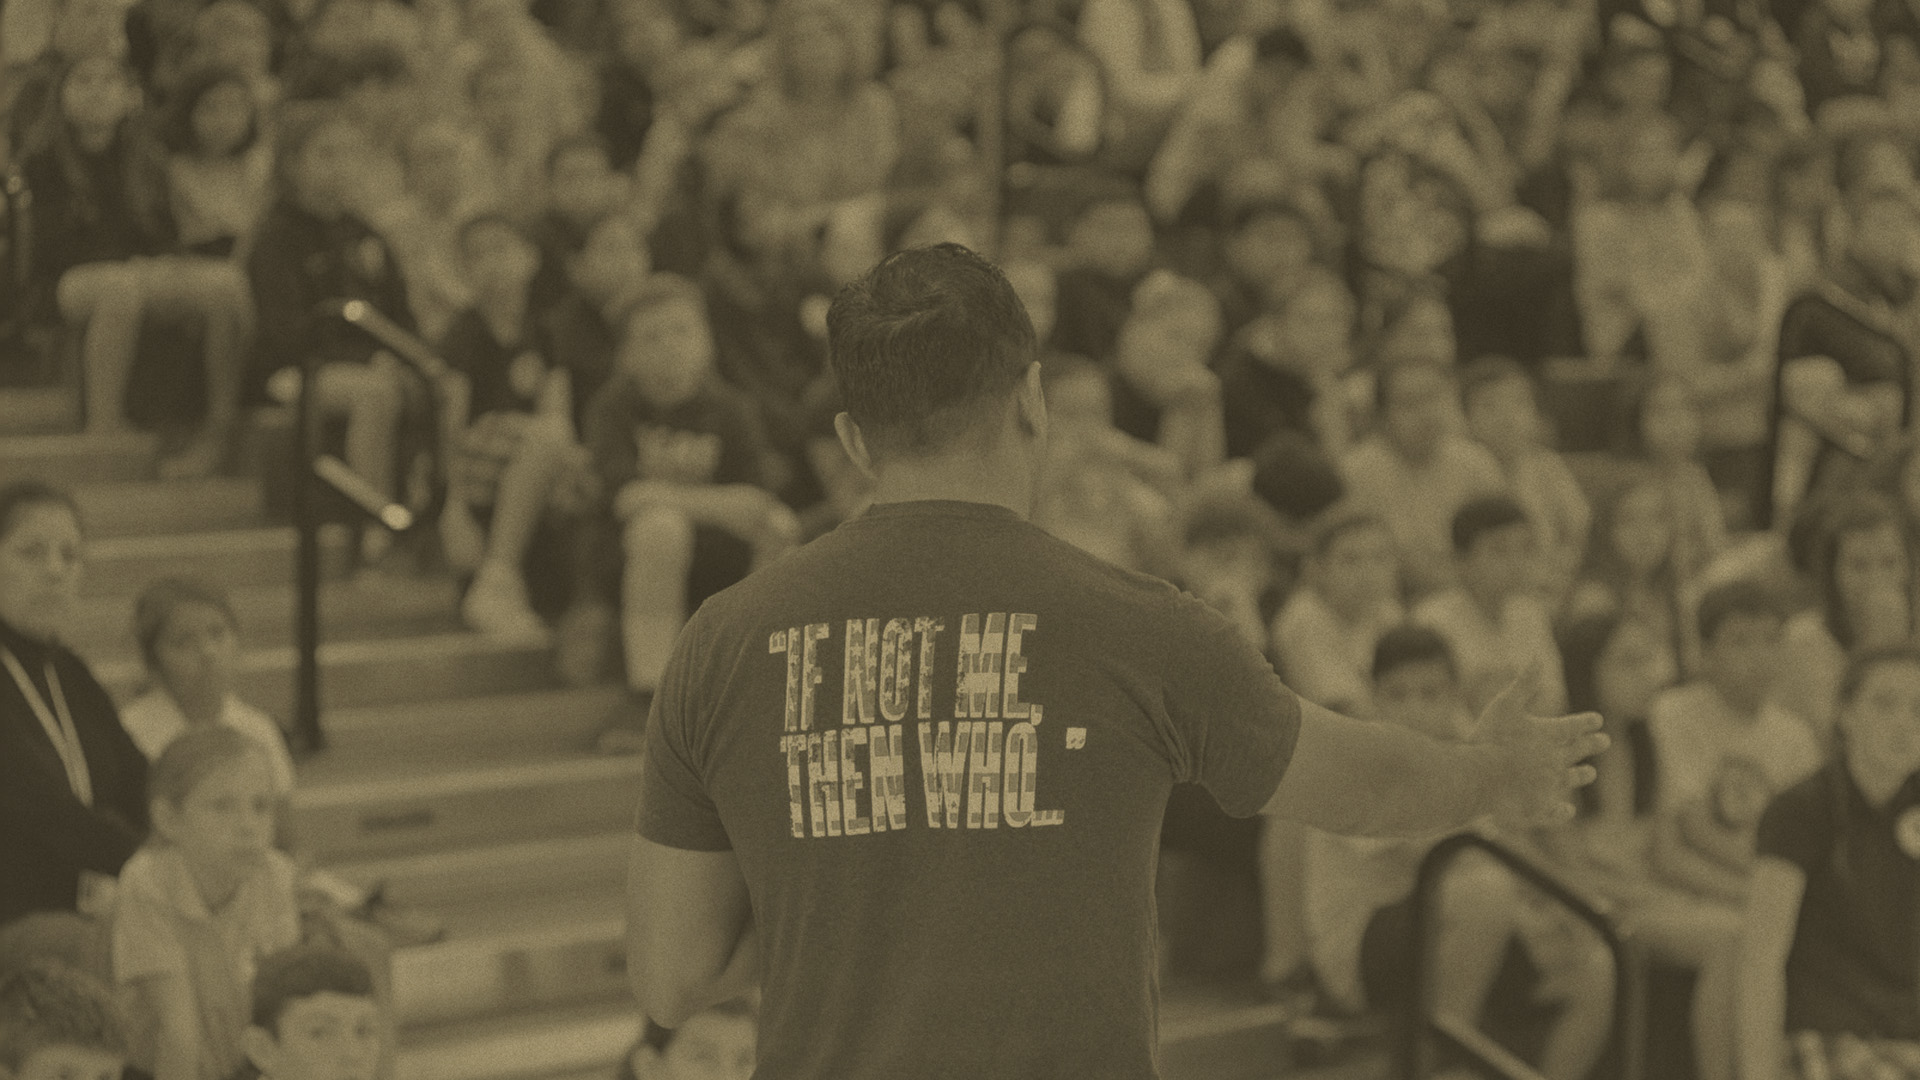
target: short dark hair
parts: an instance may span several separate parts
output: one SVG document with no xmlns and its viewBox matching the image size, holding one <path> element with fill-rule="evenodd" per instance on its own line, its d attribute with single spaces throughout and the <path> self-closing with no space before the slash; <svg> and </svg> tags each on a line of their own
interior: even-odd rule
<svg viewBox="0 0 1920 1080">
<path fill-rule="evenodd" d="M 157 645 L 168 623 L 180 608 L 191 605 L 204 606 L 218 611 L 237 632 L 238 626 L 237 616 L 226 592 L 217 586 L 191 578 L 169 577 L 152 582 L 142 591 L 135 604 L 134 634 L 142 656 L 150 667 L 157 667 Z"/>
<path fill-rule="evenodd" d="M 1780 602 L 1772 590 L 1759 582 L 1749 579 L 1738 579 L 1710 589 L 1700 600 L 1696 618 L 1701 643 L 1709 643 L 1728 619 L 1739 617 L 1765 618 L 1778 622 L 1784 618 Z"/>
<path fill-rule="evenodd" d="M 1451 538 L 1455 552 L 1460 555 L 1470 554 L 1475 544 L 1487 533 L 1510 526 L 1527 524 L 1529 520 L 1523 508 L 1511 497 L 1504 495 L 1494 495 L 1474 499 L 1465 504 L 1454 516 L 1451 525 Z"/>
<path fill-rule="evenodd" d="M 123 1024 L 111 992 L 97 978 L 50 960 L 35 960 L 0 975 L 0 1066 L 16 1073 L 33 1054 L 50 1047 L 72 1047 L 126 1056 L 127 1044 Z"/>
<path fill-rule="evenodd" d="M 1458 677 L 1458 667 L 1452 650 L 1441 636 L 1430 628 L 1414 624 L 1403 624 L 1387 630 L 1375 645 L 1371 670 L 1372 679 L 1377 682 L 1398 669 L 1420 663 L 1435 662 L 1443 664 L 1451 675 Z"/>
<path fill-rule="evenodd" d="M 18 526 L 20 517 L 27 511 L 41 506 L 52 505 L 64 507 L 79 521 L 81 517 L 77 502 L 68 491 L 37 479 L 24 479 L 0 486 L 0 540 L 4 540 Z"/>
<path fill-rule="evenodd" d="M 174 740 L 156 758 L 149 774 L 149 800 L 178 807 L 215 771 L 235 762 L 252 757 L 267 763 L 267 751 L 258 741 L 234 728 L 221 724 L 194 726 Z"/>
<path fill-rule="evenodd" d="M 328 992 L 350 997 L 374 998 L 374 983 L 370 968 L 354 955 L 334 947 L 318 945 L 301 945 L 275 953 L 263 960 L 256 971 L 251 990 L 251 1024 L 278 1035 L 277 1025 L 289 1007 L 298 1001 Z"/>
<path fill-rule="evenodd" d="M 848 412 L 870 442 L 887 452 L 929 453 L 973 429 L 983 405 L 1002 400 L 1016 388 L 1037 353 L 1037 338 L 1028 314 L 1007 278 L 997 267 L 960 244 L 944 243 L 897 252 L 839 291 L 828 313 L 829 348 L 832 366 Z"/>
</svg>

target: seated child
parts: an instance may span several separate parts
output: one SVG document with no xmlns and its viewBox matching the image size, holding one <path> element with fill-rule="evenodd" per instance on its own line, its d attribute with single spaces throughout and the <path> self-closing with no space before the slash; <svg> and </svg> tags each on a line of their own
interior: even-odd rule
<svg viewBox="0 0 1920 1080">
<path fill-rule="evenodd" d="M 1349 715 L 1366 715 L 1370 706 L 1369 691 L 1374 648 L 1381 634 L 1405 620 L 1398 596 L 1397 568 L 1390 534 L 1379 517 L 1358 509 L 1334 508 L 1315 527 L 1305 565 L 1305 576 L 1273 621 L 1272 644 L 1277 663 L 1289 686 L 1303 698 Z"/>
<path fill-rule="evenodd" d="M 352 955 L 324 946 L 300 946 L 274 953 L 261 961 L 252 982 L 250 1023 L 243 1036 L 246 1056 L 262 1080 L 373 1080 L 379 1070 L 385 1021 L 377 1001 L 372 973 Z"/>
<path fill-rule="evenodd" d="M 1516 677 L 1531 673 L 1528 705 L 1537 715 L 1556 715 L 1565 711 L 1566 692 L 1561 659 L 1555 643 L 1549 610 L 1534 589 L 1537 548 L 1532 527 L 1523 508 L 1507 496 L 1493 496 L 1471 501 L 1455 515 L 1452 532 L 1460 585 L 1428 597 L 1413 610 L 1413 621 L 1439 632 L 1458 661 L 1460 680 L 1470 707 L 1479 710 Z"/>
<path fill-rule="evenodd" d="M 1731 755 L 1722 761 L 1708 791 L 1675 809 L 1668 819 L 1670 826 L 1660 831 L 1651 853 L 1655 874 L 1668 884 L 1707 898 L 1743 906 L 1753 865 L 1755 838 L 1761 815 L 1775 793 L 1765 770 L 1751 758 Z"/>
<path fill-rule="evenodd" d="M 529 291 L 539 256 L 532 242 L 511 219 L 485 214 L 466 223 L 459 235 L 462 260 L 477 297 L 474 306 L 456 316 L 440 351 L 456 375 L 449 390 L 448 440 L 449 484 L 439 528 L 449 562 L 457 569 L 476 572 L 462 604 L 462 616 L 477 630 L 506 637 L 545 639 L 548 629 L 529 601 L 524 565 L 543 519 L 585 506 L 589 476 L 586 457 L 574 430 L 573 396 L 597 390 L 588 374 L 576 381 L 564 358 L 539 338 Z"/>
<path fill-rule="evenodd" d="M 1469 433 L 1491 452 L 1500 465 L 1515 499 L 1527 513 L 1541 548 L 1540 574 L 1545 594 L 1555 598 L 1564 595 L 1582 561 L 1593 515 L 1589 502 L 1561 455 L 1551 448 L 1552 431 L 1540 411 L 1532 380 L 1516 361 L 1503 357 L 1483 357 L 1468 364 L 1462 376 L 1462 402 Z"/>
<path fill-rule="evenodd" d="M 50 961 L 33 961 L 16 969 L 0 970 L 0 1080 L 120 1080 L 126 1065 L 127 1045 L 121 1018 L 109 990 L 90 976 Z"/>
<path fill-rule="evenodd" d="M 1546 997 L 1557 1007 L 1537 1068 L 1554 1080 L 1585 1078 L 1603 1048 L 1612 1005 L 1613 982 L 1610 962 L 1596 941 L 1590 948 L 1566 948 L 1555 919 L 1535 910 L 1513 876 L 1489 862 L 1463 858 L 1440 886 L 1432 959 L 1432 999 L 1437 1010 L 1477 1023 L 1506 968 L 1517 959 L 1537 975 L 1535 999 Z M 1312 959 L 1321 984 L 1334 1004 L 1350 1012 L 1401 1006 L 1410 984 L 1407 965 L 1412 943 L 1411 899 L 1419 866 L 1435 840 L 1352 838 L 1312 831 L 1308 837 L 1306 885 Z M 1372 666 L 1373 719 L 1408 726 L 1437 739 L 1456 741 L 1472 737 L 1474 721 L 1466 707 L 1450 651 L 1439 635 L 1414 625 L 1388 630 L 1377 645 Z"/>
<path fill-rule="evenodd" d="M 1169 452 L 1118 430 L 1112 423 L 1112 384 L 1106 370 L 1084 358 L 1058 354 L 1043 366 L 1050 424 L 1046 458 L 1034 513 L 1034 522 L 1051 533 L 1120 567 L 1171 577 L 1177 541 L 1172 496 L 1181 467 Z"/>
<path fill-rule="evenodd" d="M 690 608 L 798 542 L 799 520 L 766 487 L 766 443 L 753 404 L 719 381 L 714 372 L 714 347 L 702 293 L 694 283 L 677 275 L 658 274 L 628 314 L 615 372 L 589 408 L 587 438 L 604 503 L 596 531 L 596 580 L 581 595 L 598 596 L 618 589 L 628 688 L 639 698 L 651 697 Z M 604 749 L 639 749 L 620 740 L 637 732 L 623 726 Z"/>
<path fill-rule="evenodd" d="M 1743 1080 L 1831 1080 L 1914 1075 L 1920 1064 L 1920 1018 L 1915 1009 L 1917 957 L 1910 899 L 1920 885 L 1920 785 L 1914 777 L 1920 766 L 1920 656 L 1910 646 L 1868 651 L 1854 660 L 1842 685 L 1838 752 L 1818 771 L 1773 799 L 1759 822 L 1757 852 L 1740 939 L 1737 1043 Z"/>
<path fill-rule="evenodd" d="M 1222 388 L 1227 455 L 1248 456 L 1280 429 L 1305 433 L 1329 455 L 1343 454 L 1353 439 L 1348 374 L 1353 361 L 1354 301 L 1345 284 L 1332 272 L 1313 268 L 1301 274 L 1295 288 L 1252 319 L 1237 334 L 1222 362 Z"/>
<path fill-rule="evenodd" d="M 1059 274 L 1056 320 L 1046 344 L 1055 350 L 1084 356 L 1104 364 L 1112 360 L 1123 323 L 1127 320 L 1136 288 L 1152 266 L 1154 239 L 1152 223 L 1147 210 L 1136 196 L 1112 195 L 1091 199 L 1075 220 L 1068 236 L 1067 251 L 1072 263 Z"/>
<path fill-rule="evenodd" d="M 1677 571 L 1687 580 L 1695 579 L 1729 544 L 1726 511 L 1700 458 L 1702 426 L 1699 402 L 1690 386 L 1676 379 L 1660 377 L 1646 384 L 1633 409 L 1631 436 L 1667 498 L 1669 519 L 1674 525 L 1673 554 Z"/>
<path fill-rule="evenodd" d="M 756 1065 L 756 1006 L 748 999 L 737 999 L 698 1013 L 675 1029 L 665 1029 L 649 1021 L 641 1039 L 622 1062 L 615 1080 L 750 1080 Z"/>
<path fill-rule="evenodd" d="M 129 992 L 135 1042 L 130 1062 L 160 1080 L 224 1080 L 243 1062 L 242 1043 L 248 1016 L 248 986 L 259 958 L 297 943 L 300 930 L 293 861 L 272 848 L 276 798 L 267 754 L 249 737 L 221 724 L 188 731 L 162 752 L 149 777 L 154 836 L 123 868 L 111 933 L 114 975 Z"/>
<path fill-rule="evenodd" d="M 1188 475 L 1198 475 L 1219 464 L 1226 457 L 1221 385 L 1211 366 L 1220 331 L 1219 303 L 1200 283 L 1162 270 L 1149 274 L 1132 293 L 1131 308 L 1118 333 L 1114 348 L 1114 425 L 1136 438 L 1157 443 L 1178 458 Z"/>
<path fill-rule="evenodd" d="M 1380 370 L 1375 385 L 1379 430 L 1342 458 L 1341 469 L 1352 503 L 1374 513 L 1392 529 L 1403 574 L 1416 595 L 1442 588 L 1456 580 L 1449 535 L 1455 514 L 1471 499 L 1500 492 L 1506 487 L 1499 466 L 1488 451 L 1455 431 L 1453 375 L 1447 366 L 1430 360 L 1393 363 Z"/>
</svg>

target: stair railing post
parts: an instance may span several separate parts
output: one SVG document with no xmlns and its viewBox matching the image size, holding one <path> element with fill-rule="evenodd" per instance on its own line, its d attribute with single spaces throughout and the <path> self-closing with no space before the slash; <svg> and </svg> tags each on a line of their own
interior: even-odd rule
<svg viewBox="0 0 1920 1080">
<path fill-rule="evenodd" d="M 294 426 L 294 453 L 291 504 L 297 534 L 296 569 L 294 732 L 302 749 L 308 753 L 324 749 L 326 742 L 320 717 L 318 652 L 320 632 L 319 621 L 320 562 L 318 493 L 313 469 L 317 438 L 313 384 L 317 375 L 316 365 L 303 358 Z"/>
</svg>

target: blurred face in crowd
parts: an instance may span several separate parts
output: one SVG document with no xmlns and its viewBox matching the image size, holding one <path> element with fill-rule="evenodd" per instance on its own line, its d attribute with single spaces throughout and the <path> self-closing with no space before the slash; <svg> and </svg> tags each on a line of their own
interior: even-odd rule
<svg viewBox="0 0 1920 1080">
<path fill-rule="evenodd" d="M 1400 664 L 1374 680 L 1373 701 L 1376 720 L 1410 728 L 1438 738 L 1455 738 L 1457 718 L 1465 703 L 1456 677 L 1448 664 L 1435 659 Z"/>
<path fill-rule="evenodd" d="M 1469 595 L 1484 603 L 1497 603 L 1526 590 L 1534 579 L 1537 550 L 1532 525 L 1522 522 L 1484 531 L 1472 544 L 1461 560 L 1461 580 Z"/>
<path fill-rule="evenodd" d="M 156 678 L 175 699 L 199 702 L 222 702 L 230 694 L 237 672 L 240 646 L 235 626 L 219 607 L 190 602 L 181 604 L 170 614 L 154 644 L 152 661 Z"/>
<path fill-rule="evenodd" d="M 1697 452 L 1701 435 L 1701 422 L 1697 403 L 1687 389 L 1677 382 L 1668 381 L 1659 384 L 1650 390 L 1642 408 L 1641 423 L 1641 436 L 1647 452 L 1656 459 L 1669 461 L 1689 459 Z"/>
<path fill-rule="evenodd" d="M 647 401 L 667 409 L 694 398 L 709 375 L 714 359 L 714 347 L 704 306 L 689 298 L 676 297 L 647 305 L 629 316 L 619 355 L 620 368 L 631 377 Z"/>
<path fill-rule="evenodd" d="M 1891 521 L 1868 528 L 1852 530 L 1838 537 L 1833 568 L 1833 586 L 1843 612 L 1853 622 L 1856 633 L 1868 632 L 1888 644 L 1903 639 L 1910 629 L 1909 598 L 1911 579 L 1910 553 L 1900 527 Z"/>
<path fill-rule="evenodd" d="M 311 209 L 327 211 L 343 209 L 351 205 L 357 176 L 370 155 L 365 136 L 357 125 L 342 118 L 326 122 L 311 134 L 295 156 L 290 175 L 299 199 Z"/>
<path fill-rule="evenodd" d="M 1596 661 L 1595 686 L 1599 710 L 1606 716 L 1621 720 L 1644 716 L 1654 695 L 1674 683 L 1677 676 L 1677 664 L 1671 647 L 1653 627 L 1639 620 L 1627 619 L 1620 622 Z"/>
<path fill-rule="evenodd" d="M 93 55 L 79 61 L 71 68 L 62 84 L 60 101 L 63 116 L 72 127 L 83 132 L 110 132 L 128 115 L 135 103 L 133 89 L 124 71 L 115 60 Z"/>
<path fill-rule="evenodd" d="M 0 620 L 17 630 L 47 640 L 57 635 L 78 596 L 81 579 L 82 538 L 79 523 L 73 512 L 62 503 L 44 502 L 17 509 L 5 534 L 0 536 Z"/>
<path fill-rule="evenodd" d="M 475 116 L 490 139 L 499 142 L 509 139 L 518 128 L 521 115 L 521 102 L 525 92 L 524 79 L 518 67 L 510 63 L 490 63 L 482 66 L 474 76 L 470 95 Z"/>
<path fill-rule="evenodd" d="M 1464 409 L 1469 432 L 1475 439 L 1498 451 L 1513 451 L 1539 443 L 1543 425 L 1530 382 L 1523 377 L 1506 377 L 1476 387 L 1465 396 Z"/>
<path fill-rule="evenodd" d="M 272 1035 L 257 1027 L 248 1031 L 247 1052 L 264 1076 L 276 1080 L 374 1080 L 380 1053 L 380 1011 L 373 998 L 322 991 L 287 1003 Z"/>
<path fill-rule="evenodd" d="M 1262 296 L 1282 295 L 1313 260 L 1313 242 L 1306 223 L 1293 214 L 1268 211 L 1253 215 L 1228 239 L 1225 252 L 1229 267 L 1240 282 L 1258 290 Z"/>
<path fill-rule="evenodd" d="M 119 1080 L 125 1069 L 125 1058 L 121 1055 L 107 1050 L 71 1045 L 47 1045 L 34 1050 L 26 1055 L 18 1070 L 9 1072 L 4 1066 L 0 1066 L 0 1076 L 12 1080 Z"/>
<path fill-rule="evenodd" d="M 574 284 L 593 302 L 603 304 L 637 289 L 650 269 L 650 260 L 645 247 L 633 226 L 623 217 L 610 216 L 594 227 L 581 251 L 570 259 L 569 267 Z"/>
<path fill-rule="evenodd" d="M 1150 264 L 1154 241 L 1151 221 L 1144 206 L 1137 201 L 1115 200 L 1098 203 L 1087 209 L 1074 226 L 1069 237 L 1069 246 L 1079 257 L 1083 264 L 1112 277 L 1125 278 L 1144 272 Z"/>
<path fill-rule="evenodd" d="M 1325 278 L 1313 280 L 1299 290 L 1285 305 L 1281 324 L 1286 336 L 1286 351 L 1299 361 L 1309 373 L 1325 377 L 1335 376 L 1345 371 L 1352 363 L 1352 337 L 1355 309 L 1351 295 L 1336 280 Z"/>
<path fill-rule="evenodd" d="M 1409 162 L 1399 157 L 1387 157 L 1371 163 L 1361 177 L 1359 243 L 1363 257 L 1378 268 L 1407 275 L 1429 274 L 1459 254 L 1468 242 L 1468 228 L 1437 178 L 1416 174 Z"/>
<path fill-rule="evenodd" d="M 155 829 L 166 841 L 180 851 L 191 867 L 208 871 L 211 876 L 226 875 L 230 884 L 237 885 L 233 877 L 246 873 L 271 851 L 278 799 L 265 753 L 253 749 L 208 771 L 178 804 L 156 797 L 152 806 Z"/>
<path fill-rule="evenodd" d="M 469 280 L 482 298 L 523 296 L 538 267 L 538 251 L 532 242 L 506 222 L 487 221 L 470 226 L 462 236 L 462 247 Z"/>
<path fill-rule="evenodd" d="M 1777 616 L 1755 613 L 1734 613 L 1722 619 L 1712 635 L 1703 644 L 1703 674 L 1724 699 L 1745 711 L 1757 709 L 1778 672 L 1782 623 Z"/>
<path fill-rule="evenodd" d="M 1309 570 L 1316 587 L 1331 608 L 1344 616 L 1358 617 L 1392 601 L 1396 595 L 1398 566 L 1390 533 L 1378 523 L 1366 523 L 1346 529 L 1328 543 L 1325 550 L 1312 558 Z"/>
<path fill-rule="evenodd" d="M 549 176 L 549 196 L 552 208 L 567 218 L 579 222 L 594 221 L 611 208 L 617 195 L 616 178 L 604 150 L 598 147 L 581 145 L 564 151 L 555 158 Z"/>
<path fill-rule="evenodd" d="M 1665 495 L 1660 486 L 1650 482 L 1636 485 L 1620 495 L 1613 512 L 1607 539 L 1617 557 L 1632 574 L 1649 577 L 1663 567 L 1669 558 L 1674 537 Z"/>
<path fill-rule="evenodd" d="M 1855 692 L 1841 705 L 1837 723 L 1846 740 L 1849 760 L 1855 763 L 1856 774 L 1864 762 L 1885 778 L 1901 778 L 1920 770 L 1920 665 L 1898 660 L 1879 663 L 1866 672 Z"/>
<path fill-rule="evenodd" d="M 1380 359 L 1387 363 L 1412 361 L 1451 367 L 1456 360 L 1456 341 L 1451 311 L 1443 301 L 1430 297 L 1423 297 L 1410 303 L 1385 330 L 1379 350 Z"/>
<path fill-rule="evenodd" d="M 1183 296 L 1155 302 L 1148 310 L 1135 312 L 1124 324 L 1116 344 L 1119 366 L 1131 383 L 1153 402 L 1164 404 L 1191 385 L 1191 372 L 1206 367 L 1220 330 L 1217 311 L 1200 299 Z"/>
<path fill-rule="evenodd" d="M 1404 458 L 1417 463 L 1425 463 L 1437 452 L 1447 431 L 1449 420 L 1448 400 L 1452 394 L 1452 381 L 1442 367 L 1426 363 L 1414 363 L 1382 371 L 1380 377 L 1385 379 L 1382 419 L 1387 440 Z"/>
<path fill-rule="evenodd" d="M 202 155 L 215 158 L 227 157 L 236 152 L 253 130 L 255 121 L 255 103 L 250 91 L 236 80 L 216 84 L 204 91 L 194 105 L 189 119 L 196 147 Z"/>
</svg>

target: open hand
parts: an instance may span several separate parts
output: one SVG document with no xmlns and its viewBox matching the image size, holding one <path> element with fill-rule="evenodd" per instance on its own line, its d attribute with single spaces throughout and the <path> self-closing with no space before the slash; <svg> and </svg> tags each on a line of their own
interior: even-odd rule
<svg viewBox="0 0 1920 1080">
<path fill-rule="evenodd" d="M 1603 752 L 1611 742 L 1601 731 L 1602 717 L 1590 712 L 1550 718 L 1530 716 L 1525 705 L 1536 681 L 1524 675 L 1508 684 L 1489 704 L 1479 719 L 1479 741 L 1498 751 L 1500 764 L 1494 775 L 1494 790 L 1489 793 L 1488 807 L 1498 825 L 1520 828 L 1566 823 L 1576 815 L 1572 792 L 1595 781 L 1596 769 L 1585 761 Z"/>
</svg>

